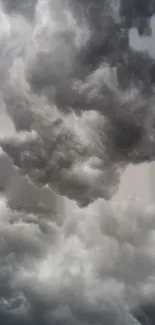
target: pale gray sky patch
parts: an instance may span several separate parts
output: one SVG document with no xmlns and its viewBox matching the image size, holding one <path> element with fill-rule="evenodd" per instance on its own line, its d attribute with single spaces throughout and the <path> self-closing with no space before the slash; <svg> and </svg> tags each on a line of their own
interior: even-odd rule
<svg viewBox="0 0 155 325">
<path fill-rule="evenodd" d="M 136 28 L 132 28 L 129 32 L 130 45 L 134 50 L 139 51 L 144 51 L 148 52 L 149 55 L 153 58 L 155 58 L 155 17 L 152 17 L 150 20 L 150 26 L 152 30 L 152 36 L 139 36 L 138 31 Z"/>
</svg>

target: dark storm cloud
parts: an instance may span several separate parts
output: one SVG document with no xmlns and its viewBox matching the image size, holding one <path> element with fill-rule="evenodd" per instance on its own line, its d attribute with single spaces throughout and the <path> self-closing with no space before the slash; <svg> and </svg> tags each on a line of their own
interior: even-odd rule
<svg viewBox="0 0 155 325">
<path fill-rule="evenodd" d="M 20 14 L 24 15 L 27 19 L 32 20 L 34 18 L 36 3 L 37 5 L 37 0 L 21 0 L 23 1 L 17 0 L 2 0 L 2 2 L 4 9 L 8 14 L 13 15 Z"/>
<path fill-rule="evenodd" d="M 149 74 L 151 69 L 151 64 L 149 57 L 129 49 L 127 29 L 121 25 L 120 6 L 119 1 L 86 2 L 45 0 L 37 2 L 35 9 L 35 18 L 32 26 L 18 15 L 12 17 L 2 13 L 2 19 L 1 45 L 3 49 L 2 60 L 6 52 L 5 66 L 1 65 L 2 75 L 2 102 L 13 121 L 17 130 L 25 130 L 31 133 L 20 134 L 12 139 L 1 140 L 2 147 L 12 159 L 13 163 L 36 183 L 42 186 L 47 184 L 59 193 L 77 201 L 82 205 L 86 205 L 100 197 L 110 198 L 117 189 L 120 173 L 129 162 L 136 163 L 154 160 L 154 100 L 153 96 L 146 97 L 147 89 L 152 87 Z M 109 49 L 106 55 L 92 54 L 97 60 L 96 66 L 89 65 L 89 49 L 95 52 L 96 44 L 103 45 L 104 49 Z M 103 42 L 110 44 L 116 44 L 115 40 L 121 40 L 120 30 L 124 31 L 125 49 L 118 43 L 114 50 Z M 113 65 L 109 53 L 117 52 L 122 60 L 126 60 L 121 63 L 118 57 Z M 125 90 L 121 90 L 120 78 L 125 78 L 122 82 Z M 17 28 L 22 24 L 22 29 Z M 84 64 L 84 56 L 87 64 Z M 140 92 L 144 92 L 145 96 Z"/>
<path fill-rule="evenodd" d="M 130 48 L 128 31 L 130 27 L 137 27 L 140 34 L 145 34 L 149 19 L 154 12 L 154 1 L 147 2 L 148 6 L 142 2 L 132 1 L 129 6 L 127 1 L 89 1 L 61 0 L 13 1 L 1 1 L 0 16 L 0 87 L 1 116 L 6 109 L 17 130 L 9 130 L 0 136 L 0 143 L 7 156 L 0 155 L 0 181 L 2 194 L 0 200 L 0 321 L 2 325 L 96 325 L 133 325 L 144 324 L 138 310 L 149 301 L 153 301 L 155 294 L 154 276 L 155 262 L 154 250 L 155 236 L 155 207 L 137 201 L 119 204 L 105 202 L 97 198 L 110 199 L 117 190 L 121 173 L 127 164 L 155 160 L 155 147 L 154 72 L 154 61 L 148 54 L 137 52 Z"/>
</svg>

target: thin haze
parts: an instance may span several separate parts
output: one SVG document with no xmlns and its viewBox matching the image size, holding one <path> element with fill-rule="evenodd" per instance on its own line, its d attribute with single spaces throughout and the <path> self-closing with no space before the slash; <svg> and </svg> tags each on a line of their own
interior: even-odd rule
<svg viewBox="0 0 155 325">
<path fill-rule="evenodd" d="M 2 325 L 134 325 L 154 323 L 155 273 L 155 206 L 135 197 L 128 201 L 111 200 L 118 192 L 123 173 L 130 164 L 151 163 L 155 158 L 155 119 L 154 98 L 155 64 L 154 58 L 148 53 L 134 49 L 131 45 L 130 35 L 135 27 L 141 38 L 151 33 L 150 17 L 155 13 L 154 0 L 145 1 L 107 0 L 102 1 L 66 0 L 0 0 L 0 100 L 1 104 L 0 157 L 0 302 L 0 321 Z"/>
</svg>

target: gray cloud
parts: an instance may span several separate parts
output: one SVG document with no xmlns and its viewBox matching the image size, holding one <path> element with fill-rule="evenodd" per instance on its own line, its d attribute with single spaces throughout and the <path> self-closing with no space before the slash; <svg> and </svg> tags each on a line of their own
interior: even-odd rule
<svg viewBox="0 0 155 325">
<path fill-rule="evenodd" d="M 155 207 L 137 200 L 119 203 L 106 201 L 112 197 L 118 188 L 121 174 L 128 164 L 154 160 L 155 152 L 155 128 L 153 67 L 154 61 L 147 55 L 135 52 L 129 45 L 128 28 L 136 26 L 142 34 L 141 16 L 145 26 L 154 11 L 153 0 L 151 9 L 145 13 L 132 2 L 133 11 L 126 8 L 126 1 L 56 1 L 52 0 L 26 1 L 1 1 L 0 16 L 0 77 L 1 125 L 0 142 L 2 149 L 0 159 L 0 317 L 2 325 L 28 324 L 57 325 L 133 325 L 144 324 L 139 312 L 140 307 L 147 314 L 144 305 L 154 301 L 155 292 L 154 277 L 155 262 L 154 249 Z M 134 10 L 135 20 L 129 19 Z"/>
<path fill-rule="evenodd" d="M 100 197 L 110 198 L 116 192 L 119 182 L 120 173 L 129 162 L 137 163 L 154 159 L 154 99 L 144 100 L 138 89 L 121 90 L 115 67 L 110 67 L 109 63 L 102 63 L 93 71 L 84 66 L 80 55 L 98 32 L 102 19 L 102 13 L 108 18 L 103 19 L 103 31 L 110 28 L 108 24 L 109 20 L 113 22 L 119 19 L 119 6 L 115 7 L 113 3 L 105 2 L 101 11 L 101 1 L 97 4 L 95 17 L 90 3 L 88 9 L 82 2 L 80 6 L 76 3 L 64 2 L 62 11 L 62 1 L 39 1 L 36 6 L 35 19 L 32 25 L 19 15 L 11 17 L 3 13 L 3 26 L 8 26 L 2 30 L 3 51 L 6 55 L 6 63 L 7 69 L 2 65 L 3 74 L 2 99 L 3 104 L 10 116 L 13 120 L 17 130 L 31 132 L 17 134 L 14 138 L 1 140 L 1 146 L 12 159 L 14 164 L 30 177 L 33 182 L 43 186 L 47 184 L 59 193 L 77 201 L 82 205 L 86 205 Z M 99 27 L 96 26 L 96 19 L 100 21 Z M 12 45 L 11 51 L 7 51 L 10 46 L 10 41 Z M 22 29 L 16 28 L 22 23 Z M 80 8 L 80 21 L 78 20 Z M 94 23 L 94 36 L 92 29 Z M 101 33 L 104 38 L 105 32 Z M 20 137 L 24 137 L 21 141 Z"/>
<path fill-rule="evenodd" d="M 54 219 L 54 213 L 41 215 L 15 211 L 11 211 L 2 198 L 1 201 L 0 235 L 1 241 L 0 253 L 1 257 L 0 278 L 1 293 L 0 314 L 2 318 L 7 319 L 9 325 L 23 321 L 29 324 L 35 324 L 39 322 L 43 324 L 57 323 L 62 324 L 66 323 L 73 324 L 104 324 L 136 324 L 129 311 L 136 307 L 138 303 L 154 297 L 154 256 L 152 252 L 154 245 L 154 207 L 145 206 L 140 202 L 133 202 L 133 207 L 126 205 L 111 205 L 101 201 L 84 209 L 80 209 L 70 202 L 66 201 L 62 222 L 60 227 Z"/>
</svg>

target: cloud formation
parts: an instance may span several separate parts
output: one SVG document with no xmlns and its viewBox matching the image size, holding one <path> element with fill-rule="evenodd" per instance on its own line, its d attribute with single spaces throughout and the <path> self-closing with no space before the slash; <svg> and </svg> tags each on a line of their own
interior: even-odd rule
<svg viewBox="0 0 155 325">
<path fill-rule="evenodd" d="M 3 149 L 13 160 L 13 164 L 30 177 L 33 182 L 42 185 L 48 185 L 59 193 L 77 201 L 81 205 L 86 205 L 100 197 L 109 198 L 116 192 L 119 184 L 120 173 L 128 163 L 136 163 L 154 160 L 154 97 L 144 98 L 139 87 L 135 87 L 133 76 L 132 81 L 133 85 L 123 90 L 118 77 L 119 59 L 111 67 L 110 55 L 102 56 L 102 62 L 100 55 L 96 53 L 97 64 L 89 66 L 89 59 L 90 51 L 96 51 L 97 42 L 106 48 L 105 40 L 110 39 L 112 43 L 116 37 L 121 40 L 120 29 L 117 35 L 111 35 L 111 29 L 121 25 L 120 6 L 119 1 L 90 3 L 71 1 L 46 1 L 23 2 L 12 7 L 10 2 L 2 3 L 1 16 L 1 79 L 2 87 L 1 98 L 2 104 L 12 119 L 18 132 L 13 138 L 1 139 L 1 145 Z M 135 69 L 138 61 L 136 56 L 127 45 L 125 50 L 118 43 L 118 52 L 122 56 L 126 50 L 130 60 L 135 55 L 136 62 L 133 69 Z M 33 19 L 27 19 L 28 11 L 33 12 Z M 150 59 L 146 57 L 146 62 L 150 65 Z M 124 70 L 124 62 L 122 66 Z"/>
<path fill-rule="evenodd" d="M 4 324 L 17 324 L 22 321 L 26 324 L 65 324 L 110 324 L 137 324 L 131 313 L 143 302 L 154 299 L 154 267 L 155 261 L 153 252 L 154 248 L 154 221 L 155 210 L 154 206 L 149 206 L 137 201 L 127 204 L 109 204 L 103 201 L 97 202 L 82 210 L 68 200 L 64 203 L 61 197 L 54 198 L 55 208 L 57 203 L 57 209 L 49 212 L 41 209 L 32 213 L 23 205 L 23 210 L 19 210 L 17 204 L 13 211 L 6 203 L 6 199 L 1 198 L 1 208 L 0 229 L 1 247 L 0 252 L 1 258 L 0 277 L 1 291 L 0 314 Z M 37 206 L 31 194 L 29 208 L 32 202 Z M 25 194 L 25 201 L 29 192 L 30 188 Z M 61 204 L 63 204 L 63 216 L 61 210 Z M 16 202 L 14 195 L 11 202 Z M 57 217 L 61 214 L 61 220 Z"/>
<path fill-rule="evenodd" d="M 111 198 L 118 189 L 121 174 L 128 164 L 154 160 L 155 152 L 154 61 L 148 54 L 134 51 L 129 44 L 129 28 L 137 26 L 140 35 L 145 33 L 149 26 L 149 18 L 154 12 L 154 1 L 149 1 L 151 10 L 145 10 L 145 6 L 138 6 L 134 0 L 128 9 L 128 2 L 115 0 L 110 1 L 54 0 L 14 1 L 6 0 L 0 2 L 0 88 L 1 116 L 7 114 L 15 126 L 10 128 L 5 120 L 6 131 L 0 133 L 0 144 L 3 150 L 0 157 L 0 181 L 1 187 L 0 212 L 0 320 L 2 325 L 28 324 L 57 325 L 137 325 L 146 323 L 148 309 L 144 307 L 143 312 L 139 312 L 140 307 L 154 300 L 155 291 L 154 280 L 155 259 L 154 252 L 155 206 L 136 200 L 132 202 L 120 203 L 104 201 Z"/>
</svg>

